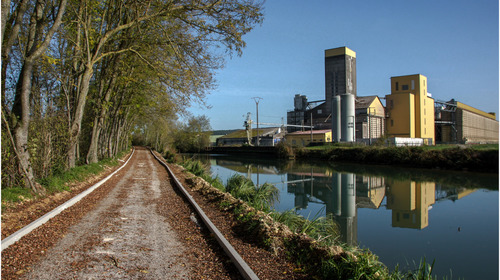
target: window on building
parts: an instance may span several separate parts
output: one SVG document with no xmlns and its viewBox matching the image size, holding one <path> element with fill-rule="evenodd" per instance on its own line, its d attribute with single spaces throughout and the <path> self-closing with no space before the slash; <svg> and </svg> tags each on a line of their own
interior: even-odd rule
<svg viewBox="0 0 500 280">
<path fill-rule="evenodd" d="M 424 115 L 426 115 L 426 109 L 424 107 Z"/>
<path fill-rule="evenodd" d="M 399 84 L 397 81 L 395 84 L 396 91 L 400 90 L 399 89 Z"/>
<path fill-rule="evenodd" d="M 415 88 L 415 81 L 413 80 L 411 80 L 411 89 L 414 90 Z"/>
<path fill-rule="evenodd" d="M 394 104 L 393 100 L 390 100 L 390 106 L 392 110 L 394 106 Z"/>
<path fill-rule="evenodd" d="M 407 85 L 402 85 L 402 90 L 408 90 L 409 88 L 409 86 Z"/>
<path fill-rule="evenodd" d="M 322 110 L 320 109 L 318 109 L 317 113 L 320 114 L 322 114 Z"/>
<path fill-rule="evenodd" d="M 394 121 L 395 120 L 391 119 L 391 126 L 394 126 Z"/>
</svg>

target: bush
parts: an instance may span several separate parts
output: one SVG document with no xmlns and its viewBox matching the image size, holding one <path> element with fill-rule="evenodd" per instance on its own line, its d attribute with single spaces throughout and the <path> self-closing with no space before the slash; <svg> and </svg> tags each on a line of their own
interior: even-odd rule
<svg viewBox="0 0 500 280">
<path fill-rule="evenodd" d="M 208 167 L 206 166 L 200 161 L 188 159 L 181 163 L 181 165 L 187 170 L 193 174 L 197 176 L 201 177 L 207 173 Z"/>
<path fill-rule="evenodd" d="M 266 183 L 260 186 L 255 186 L 251 180 L 241 175 L 235 174 L 229 178 L 226 185 L 226 191 L 232 195 L 233 197 L 238 198 L 249 203 L 252 206 L 260 210 L 269 210 L 273 203 L 279 196 L 279 191 L 274 185 Z"/>
<path fill-rule="evenodd" d="M 179 155 L 176 152 L 169 149 L 167 151 L 166 149 L 164 156 L 163 154 L 163 158 L 167 161 L 165 162 L 171 163 L 175 163 L 180 161 Z"/>
<path fill-rule="evenodd" d="M 295 153 L 293 147 L 285 141 L 280 141 L 276 146 L 277 151 L 279 159 L 280 158 L 291 158 L 295 157 Z"/>
</svg>

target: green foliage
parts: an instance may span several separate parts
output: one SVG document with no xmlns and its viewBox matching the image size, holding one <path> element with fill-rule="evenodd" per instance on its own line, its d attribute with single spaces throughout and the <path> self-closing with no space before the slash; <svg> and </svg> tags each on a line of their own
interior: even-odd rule
<svg viewBox="0 0 500 280">
<path fill-rule="evenodd" d="M 274 202 L 278 199 L 279 195 L 279 191 L 274 185 L 266 183 L 260 186 L 255 186 L 251 180 L 241 175 L 235 174 L 229 178 L 226 185 L 226 191 L 232 195 L 233 197 L 238 198 L 248 203 L 256 209 L 268 211 Z"/>
<path fill-rule="evenodd" d="M 29 151 L 29 164 L 37 180 L 63 172 L 77 162 L 94 161 L 101 158 L 113 156 L 130 146 L 133 135 L 134 144 L 147 145 L 161 152 L 174 141 L 178 116 L 185 115 L 187 107 L 194 103 L 203 104 L 206 96 L 215 86 L 214 74 L 223 66 L 226 55 L 241 54 L 246 44 L 242 37 L 263 21 L 262 1 L 176 1 L 172 2 L 144 0 L 140 3 L 124 1 L 68 1 L 66 9 L 61 9 L 62 23 L 53 36 L 58 43 L 41 44 L 54 21 L 59 0 L 47 2 L 44 9 L 28 8 L 20 23 L 15 15 L 23 2 L 13 0 L 4 17 L 12 19 L 5 31 L 5 38 L 17 38 L 4 48 L 7 52 L 1 66 L 7 75 L 2 81 L 2 107 L 12 128 L 19 124 L 12 100 L 20 100 L 16 87 L 20 82 L 25 64 L 33 60 L 33 74 L 29 91 L 30 101 L 26 112 L 30 119 L 27 143 L 22 143 Z M 2 125 L 2 189 L 21 185 L 24 181 Z M 177 142 L 180 150 L 198 151 L 207 146 L 209 128 L 191 130 Z M 28 46 L 43 47 L 48 46 L 39 59 L 24 59 L 29 53 Z M 34 15 L 41 20 L 31 23 L 28 19 Z M 188 121 L 187 127 L 200 127 L 194 122 Z M 39 36 L 34 36 L 30 30 L 35 30 Z M 8 28 L 19 24 L 19 29 Z"/>
<path fill-rule="evenodd" d="M 377 259 L 379 258 L 368 251 L 364 251 L 355 255 L 353 254 L 346 254 L 340 257 L 340 259 L 327 259 L 322 261 L 320 268 L 320 274 L 323 279 L 388 279 L 388 269 Z"/>
<path fill-rule="evenodd" d="M 388 147 L 366 146 L 355 146 L 349 147 L 343 146 L 329 145 L 322 147 L 315 147 L 315 149 L 305 149 L 299 153 L 297 151 L 296 155 L 303 158 L 310 157 L 317 157 L 327 159 L 333 162 L 337 161 L 356 162 L 375 164 L 394 165 L 427 168 L 457 169 L 460 170 L 465 169 L 473 171 L 479 171 L 498 172 L 498 164 L 499 154 L 497 149 L 481 149 L 457 146 L 448 147 L 441 149 L 437 149 L 425 146 L 421 147 Z"/>
<path fill-rule="evenodd" d="M 169 163 L 175 163 L 180 161 L 180 159 L 177 153 L 176 152 L 169 149 L 167 149 L 163 155 L 163 158 Z"/>
<path fill-rule="evenodd" d="M 69 170 L 58 173 L 39 180 L 39 182 L 46 190 L 49 194 L 64 191 L 70 191 L 69 185 L 70 183 L 79 182 L 83 181 L 92 176 L 98 175 L 100 173 L 104 171 L 106 167 L 115 166 L 119 163 L 116 159 L 106 159 L 96 163 L 86 165 L 78 166 Z"/>
<path fill-rule="evenodd" d="M 201 161 L 189 159 L 185 159 L 181 164 L 184 168 L 193 174 L 200 177 L 206 174 L 208 169 L 208 167 L 204 165 L 203 164 Z"/>
<path fill-rule="evenodd" d="M 179 151 L 184 152 L 199 152 L 203 150 L 210 145 L 210 141 L 211 129 L 209 119 L 203 115 L 198 117 L 192 117 L 188 120 L 187 124 L 180 124 L 178 129 L 174 136 L 173 144 Z"/>
<path fill-rule="evenodd" d="M 97 175 L 103 171 L 107 167 L 117 166 L 118 162 L 115 157 L 112 159 L 107 159 L 103 160 L 98 163 L 76 167 L 67 171 L 62 171 L 47 177 L 37 180 L 46 190 L 47 194 L 51 194 L 64 191 L 70 191 L 70 184 L 72 183 L 84 181 L 90 177 Z M 35 197 L 30 189 L 19 187 L 9 187 L 2 190 L 1 200 L 2 198 L 2 208 L 5 207 L 5 202 L 18 202 L 26 199 L 30 199 Z"/>
<path fill-rule="evenodd" d="M 219 177 L 212 178 L 211 174 L 208 172 L 209 168 L 200 161 L 191 159 L 185 159 L 181 164 L 186 170 L 195 175 L 202 178 L 209 183 L 214 187 L 224 192 L 226 191 L 224 185 Z"/>
<path fill-rule="evenodd" d="M 339 229 L 338 224 L 336 223 L 331 215 L 325 216 L 321 216 L 321 210 L 314 217 L 310 218 L 311 217 L 306 218 L 298 214 L 295 209 L 284 211 L 285 212 L 278 212 L 274 211 L 270 213 L 271 217 L 276 221 L 284 224 L 288 226 L 293 233 L 306 234 L 319 242 L 323 245 L 326 246 L 338 245 Z"/>
<path fill-rule="evenodd" d="M 223 192 L 226 192 L 226 188 L 223 183 L 221 178 L 217 176 L 214 178 L 209 177 L 211 176 L 205 176 L 209 178 L 206 178 L 204 177 L 205 180 L 209 182 L 212 186 L 218 189 Z"/>
<path fill-rule="evenodd" d="M 30 199 L 33 198 L 33 194 L 31 190 L 27 188 L 15 187 L 9 187 L 11 188 L 6 188 L 1 190 L 1 196 L 2 202 L 17 202 L 22 201 L 26 199 Z"/>
<path fill-rule="evenodd" d="M 295 153 L 293 147 L 285 141 L 280 141 L 276 146 L 277 151 L 279 159 L 280 158 L 293 158 L 295 157 Z"/>
</svg>

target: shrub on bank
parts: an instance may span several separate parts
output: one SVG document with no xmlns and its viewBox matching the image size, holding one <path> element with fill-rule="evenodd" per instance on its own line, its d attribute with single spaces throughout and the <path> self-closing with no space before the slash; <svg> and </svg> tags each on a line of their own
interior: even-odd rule
<svg viewBox="0 0 500 280">
<path fill-rule="evenodd" d="M 498 150 L 487 150 L 457 147 L 441 149 L 428 149 L 424 147 L 392 147 L 358 146 L 348 147 L 338 146 L 332 146 L 319 150 L 311 150 L 305 149 L 296 153 L 299 158 L 308 158 L 315 157 L 332 161 L 341 161 L 373 164 L 396 165 L 426 168 L 434 168 L 479 171 L 498 172 Z"/>
</svg>

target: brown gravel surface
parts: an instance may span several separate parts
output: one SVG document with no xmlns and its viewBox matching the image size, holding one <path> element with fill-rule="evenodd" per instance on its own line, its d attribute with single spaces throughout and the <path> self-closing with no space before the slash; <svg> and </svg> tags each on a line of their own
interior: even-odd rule
<svg viewBox="0 0 500 280">
<path fill-rule="evenodd" d="M 1 219 L 1 238 L 2 240 L 8 236 L 34 221 L 53 209 L 79 194 L 98 182 L 119 168 L 120 166 L 108 167 L 103 173 L 98 176 L 94 176 L 89 178 L 84 182 L 70 184 L 71 192 L 66 191 L 42 198 L 26 200 L 22 202 L 9 204 L 2 210 Z M 125 158 L 119 161 L 123 163 L 127 160 L 130 155 L 130 152 Z"/>
<path fill-rule="evenodd" d="M 302 272 L 296 265 L 286 259 L 285 252 L 281 251 L 275 254 L 265 249 L 250 235 L 245 230 L 236 219 L 233 213 L 223 210 L 219 205 L 208 198 L 195 191 L 191 190 L 189 181 L 185 179 L 193 176 L 185 173 L 181 167 L 173 164 L 168 164 L 174 174 L 203 210 L 205 213 L 247 263 L 260 279 L 310 279 L 310 277 Z"/>
<path fill-rule="evenodd" d="M 109 279 L 113 278 L 134 279 L 240 279 L 237 271 L 207 229 L 193 222 L 195 215 L 176 189 L 172 188 L 166 170 L 144 149 L 137 149 L 130 163 L 112 178 L 81 201 L 24 237 L 19 241 L 2 252 L 2 279 Z M 223 211 L 196 193 L 192 193 L 199 204 L 261 279 L 307 279 L 298 270 L 281 255 L 276 256 L 253 243 L 251 239 L 235 227 L 236 223 L 232 214 Z M 25 217 L 40 216 L 49 210 L 42 207 L 32 208 L 36 203 L 25 204 L 16 211 L 11 209 L 12 216 Z M 17 224 L 13 218 L 4 220 L 2 213 L 2 238 L 8 235 L 28 223 L 29 218 L 19 220 Z M 177 169 L 178 178 L 183 182 L 186 175 Z M 45 202 L 52 208 L 57 207 L 58 202 Z M 38 215 L 32 215 L 33 209 L 38 209 Z"/>
</svg>

